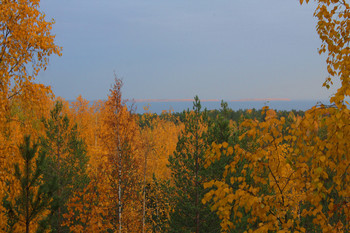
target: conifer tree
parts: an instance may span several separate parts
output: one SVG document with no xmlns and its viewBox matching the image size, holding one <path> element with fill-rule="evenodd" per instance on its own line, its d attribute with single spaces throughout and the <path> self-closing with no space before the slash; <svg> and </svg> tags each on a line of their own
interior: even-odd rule
<svg viewBox="0 0 350 233">
<path fill-rule="evenodd" d="M 86 172 L 86 168 L 88 160 L 84 142 L 79 138 L 76 125 L 71 124 L 66 114 L 63 114 L 63 103 L 58 101 L 51 112 L 50 119 L 43 120 L 47 134 L 41 140 L 43 150 L 48 156 L 46 164 L 47 167 L 44 173 L 44 178 L 46 182 L 50 182 L 55 179 L 57 183 L 57 189 L 54 193 L 51 208 L 51 213 L 49 217 L 52 232 L 67 232 L 68 228 L 63 226 L 64 220 L 64 214 L 67 213 L 67 208 L 66 204 L 75 192 L 82 191 L 89 181 Z"/>
<path fill-rule="evenodd" d="M 227 165 L 233 162 L 235 158 L 234 150 L 232 153 L 227 153 L 227 148 L 234 148 L 237 144 L 243 148 L 247 148 L 247 140 L 238 138 L 245 132 L 244 128 L 232 127 L 229 120 L 229 112 L 233 112 L 228 107 L 227 102 L 221 101 L 221 109 L 219 110 L 217 115 L 209 120 L 207 143 L 213 149 L 209 149 L 206 154 L 206 160 L 205 167 L 207 171 L 207 176 L 214 181 L 219 182 L 225 182 L 230 185 L 226 186 L 232 190 L 237 190 L 239 186 L 239 182 L 231 182 L 241 175 L 243 167 L 247 165 L 247 161 L 243 161 L 236 166 L 234 172 L 226 172 Z M 240 220 L 236 222 L 234 232 L 244 232 L 255 227 L 255 226 L 247 221 L 248 217 L 250 217 L 250 213 L 248 211 L 244 216 L 236 215 L 232 212 L 228 218 L 231 222 L 238 218 Z M 213 193 L 217 189 L 204 183 L 207 193 Z M 249 117 L 250 110 L 248 110 L 241 115 L 241 122 L 245 117 Z M 215 206 L 215 201 L 209 201 L 205 198 L 204 203 L 211 206 Z M 212 159 L 214 151 L 220 154 L 219 158 Z M 249 179 L 250 173 L 246 174 L 247 179 L 247 183 L 249 183 Z"/>
<path fill-rule="evenodd" d="M 170 232 L 220 232 L 217 215 L 212 214 L 208 205 L 203 205 L 201 201 L 205 192 L 202 184 L 208 180 L 207 170 L 204 167 L 205 157 L 205 153 L 209 146 L 206 141 L 208 123 L 206 111 L 201 112 L 201 103 L 196 95 L 193 107 L 193 111 L 186 111 L 184 123 L 185 128 L 179 138 L 176 150 L 173 155 L 169 156 L 169 166 L 171 170 L 173 180 L 175 184 L 175 206 L 173 211 L 170 215 Z"/>
<path fill-rule="evenodd" d="M 19 146 L 19 149 L 24 166 L 21 169 L 19 163 L 15 164 L 15 171 L 14 175 L 16 179 L 20 184 L 20 190 L 19 194 L 15 199 L 14 204 L 9 198 L 10 194 L 6 194 L 3 200 L 3 205 L 7 212 L 6 212 L 8 219 L 6 232 L 12 232 L 25 228 L 25 233 L 34 232 L 30 230 L 37 227 L 37 233 L 45 229 L 45 210 L 48 210 L 52 200 L 52 195 L 55 189 L 55 182 L 47 183 L 43 183 L 42 178 L 46 156 L 42 151 L 37 157 L 38 144 L 34 143 L 31 145 L 29 136 L 25 136 L 23 144 Z M 41 222 L 39 226 L 36 223 Z"/>
<path fill-rule="evenodd" d="M 227 119 L 228 111 L 228 106 L 226 102 L 222 101 L 221 104 L 221 108 L 218 115 L 211 119 L 208 119 L 208 131 L 206 140 L 209 147 L 212 143 L 219 144 L 226 142 L 228 143 L 228 145 L 234 146 L 237 140 L 235 140 L 235 135 L 232 129 L 231 129 L 229 120 Z M 207 172 L 207 175 L 211 177 L 211 179 L 222 179 L 222 175 L 226 165 L 232 160 L 232 156 L 227 156 L 223 154 L 220 160 L 214 161 L 206 168 Z"/>
</svg>

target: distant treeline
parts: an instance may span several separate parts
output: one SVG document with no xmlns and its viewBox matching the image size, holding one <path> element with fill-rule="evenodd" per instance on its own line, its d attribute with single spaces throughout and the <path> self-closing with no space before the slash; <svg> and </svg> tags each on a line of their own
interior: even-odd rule
<svg viewBox="0 0 350 233">
<path fill-rule="evenodd" d="M 260 109 L 253 108 L 251 109 L 244 109 L 234 110 L 228 107 L 227 102 L 221 101 L 221 109 L 208 110 L 204 109 L 205 114 L 207 114 L 210 119 L 215 119 L 220 116 L 223 116 L 226 120 L 230 120 L 238 123 L 243 121 L 245 119 L 255 119 L 262 122 L 265 118 L 265 112 L 262 108 Z M 174 112 L 170 113 L 165 111 L 161 114 L 152 113 L 147 120 L 151 120 L 158 117 L 164 120 L 168 120 L 175 123 L 175 124 L 179 122 L 183 122 L 186 115 L 186 110 L 180 112 Z M 286 119 L 291 114 L 302 117 L 305 115 L 305 111 L 299 110 L 278 110 L 274 109 L 277 115 L 277 118 L 285 117 Z M 140 120 L 139 123 L 141 127 L 150 124 L 146 122 L 145 123 L 144 118 L 140 117 L 144 114 L 137 114 Z"/>
</svg>

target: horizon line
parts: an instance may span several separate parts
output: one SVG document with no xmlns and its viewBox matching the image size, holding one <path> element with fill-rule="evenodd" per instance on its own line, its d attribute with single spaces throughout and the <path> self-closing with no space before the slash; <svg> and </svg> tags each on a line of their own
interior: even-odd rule
<svg viewBox="0 0 350 233">
<path fill-rule="evenodd" d="M 191 99 L 131 99 L 128 101 L 133 101 L 137 103 L 144 102 L 192 102 L 195 100 Z M 226 102 L 240 102 L 259 101 L 291 101 L 291 99 L 287 98 L 243 98 L 245 99 L 229 100 L 223 100 Z M 220 102 L 220 100 L 218 99 L 204 99 L 199 101 L 203 102 Z"/>
</svg>

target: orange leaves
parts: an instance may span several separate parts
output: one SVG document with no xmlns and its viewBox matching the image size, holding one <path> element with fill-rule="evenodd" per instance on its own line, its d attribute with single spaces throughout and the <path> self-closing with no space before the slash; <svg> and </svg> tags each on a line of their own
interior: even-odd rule
<svg viewBox="0 0 350 233">
<path fill-rule="evenodd" d="M 203 199 L 202 198 L 202 203 L 205 204 L 212 199 L 214 203 L 211 207 L 212 211 L 216 211 L 221 220 L 221 226 L 223 231 L 229 230 L 229 229 L 234 227 L 234 225 L 230 220 L 231 206 L 230 206 L 235 198 L 234 197 L 231 190 L 228 185 L 223 182 L 219 181 L 211 181 L 204 184 L 204 188 L 215 187 L 216 189 L 212 189 L 207 193 L 205 195 Z"/>
<path fill-rule="evenodd" d="M 64 217 L 66 220 L 64 225 L 69 226 L 71 232 L 77 233 L 88 232 L 105 232 L 106 228 L 111 226 L 104 221 L 105 209 L 101 206 L 102 202 L 99 196 L 98 189 L 95 188 L 99 186 L 95 183 L 101 181 L 93 180 L 84 190 L 84 192 L 76 193 L 70 200 L 68 204 L 68 213 Z M 81 224 L 77 224 L 78 221 Z"/>
<path fill-rule="evenodd" d="M 115 232 L 119 227 L 124 229 L 129 232 L 135 232 L 139 231 L 140 224 L 135 224 L 135 220 L 141 221 L 140 213 L 141 206 L 138 205 L 139 199 L 138 192 L 140 188 L 142 158 L 140 154 L 141 141 L 135 115 L 129 110 L 123 101 L 121 91 L 122 85 L 122 81 L 116 78 L 115 83 L 111 89 L 107 100 L 102 106 L 100 118 L 101 124 L 99 137 L 101 145 L 99 155 L 106 158 L 107 163 L 103 163 L 99 161 L 100 165 L 98 177 L 95 177 L 100 180 L 99 188 L 99 192 L 105 194 L 105 198 L 100 200 L 105 204 L 107 211 L 105 215 L 106 219 L 112 224 L 112 228 Z"/>
<path fill-rule="evenodd" d="M 293 217 L 286 217 L 292 206 L 297 206 L 301 196 L 298 190 L 295 186 L 295 172 L 289 163 L 291 155 L 291 147 L 285 142 L 287 139 L 282 132 L 286 119 L 284 118 L 278 119 L 275 111 L 269 109 L 265 109 L 265 121 L 261 122 L 254 120 L 247 120 L 241 124 L 247 131 L 240 136 L 240 140 L 248 140 L 252 142 L 248 146 L 248 150 L 238 145 L 235 146 L 235 154 L 233 162 L 227 165 L 224 177 L 230 176 L 230 184 L 222 181 L 212 181 L 205 184 L 205 187 L 216 186 L 216 191 L 212 190 L 208 192 L 203 200 L 205 202 L 211 200 L 215 202 L 212 208 L 219 216 L 222 220 L 223 229 L 226 231 L 236 225 L 230 221 L 231 212 L 237 217 L 236 221 L 240 222 L 242 214 L 241 210 L 244 209 L 246 213 L 250 212 L 251 216 L 248 220 L 251 224 L 259 219 L 260 223 L 259 227 L 254 232 L 274 231 L 279 229 L 278 225 L 282 224 L 288 229 L 295 225 Z M 208 159 L 210 164 L 214 157 L 219 159 L 221 154 L 226 152 L 220 149 L 228 146 L 227 145 L 217 145 L 213 144 Z M 227 152 L 232 155 L 233 147 L 228 147 Z M 232 186 L 239 186 L 233 190 Z M 298 211 L 294 211 L 295 217 Z"/>
<path fill-rule="evenodd" d="M 163 113 L 161 116 L 148 114 L 143 114 L 140 119 L 142 122 L 146 122 L 144 127 L 140 129 L 141 133 L 141 137 L 143 146 L 142 152 L 147 154 L 147 175 L 147 179 L 149 182 L 154 174 L 157 179 L 167 179 L 170 175 L 170 171 L 167 166 L 168 162 L 168 156 L 175 151 L 179 133 L 183 127 L 179 124 L 180 125 L 175 125 L 171 119 L 166 119 L 168 113 Z M 171 117 L 170 113 L 168 117 Z"/>
<path fill-rule="evenodd" d="M 350 127 L 348 123 L 350 119 L 350 112 L 345 105 L 338 109 L 337 107 L 320 105 L 313 108 L 306 112 L 304 117 L 296 117 L 291 115 L 287 121 L 293 120 L 286 128 L 286 118 L 277 119 L 272 110 L 267 110 L 265 119 L 262 123 L 254 120 L 247 120 L 242 123 L 246 131 L 240 137 L 241 142 L 247 140 L 247 145 L 236 145 L 234 160 L 226 166 L 226 170 L 223 175 L 226 180 L 220 181 L 210 181 L 204 186 L 217 188 L 208 192 L 203 200 L 205 202 L 214 201 L 212 208 L 222 218 L 223 230 L 228 232 L 230 223 L 237 224 L 242 220 L 241 210 L 244 209 L 249 223 L 259 225 L 250 232 L 270 231 L 299 232 L 307 232 L 316 227 L 329 232 L 341 231 L 349 226 L 350 213 L 347 209 L 350 190 L 350 179 L 347 175 L 350 167 L 349 147 L 350 135 Z M 214 144 L 206 156 L 209 164 L 216 159 L 220 159 L 220 154 L 225 153 L 224 146 Z M 306 219 L 312 219 L 312 226 L 305 224 Z M 341 216 L 335 214 L 342 212 Z M 229 213 L 224 212 L 229 209 Z M 232 219 L 232 215 L 237 217 Z"/>
<path fill-rule="evenodd" d="M 349 80 L 349 74 L 350 61 L 348 44 L 350 41 L 349 32 L 350 34 L 350 6 L 344 1 L 335 0 L 331 1 L 327 0 L 318 0 L 318 6 L 313 15 L 318 18 L 317 31 L 322 42 L 319 53 L 328 53 L 327 64 L 327 69 L 330 76 L 323 84 L 328 89 L 332 83 L 332 78 L 339 78 L 341 82 L 341 88 L 339 88 L 331 99 L 331 102 L 335 103 L 339 107 L 346 96 L 349 96 L 348 91 L 350 87 Z"/>
<path fill-rule="evenodd" d="M 43 15 L 39 10 L 39 1 L 28 0 L 26 1 L 6 1 L 1 3 L 0 10 L 2 13 L 0 19 L 1 24 L 0 27 L 1 35 L 0 40 L 1 60 L 0 65 L 2 84 L 0 88 L 1 91 L 10 92 L 11 78 L 15 81 L 11 84 L 15 88 L 19 89 L 24 81 L 31 81 L 41 69 L 46 67 L 47 63 L 47 57 L 51 55 L 52 53 L 60 55 L 60 48 L 54 44 L 54 37 L 50 32 L 53 22 L 46 22 Z M 34 74 L 33 76 L 27 75 L 26 69 L 26 65 L 32 62 Z"/>
<path fill-rule="evenodd" d="M 299 0 L 301 5 L 303 4 L 304 0 Z M 310 2 L 308 1 L 310 0 L 305 0 L 306 3 Z"/>
<path fill-rule="evenodd" d="M 40 70 L 46 67 L 48 57 L 52 54 L 56 54 L 60 55 L 60 48 L 54 44 L 54 36 L 50 33 L 53 22 L 47 22 L 39 10 L 39 1 L 35 0 L 15 1 L 12 0 L 8 1 L 2 1 L 0 5 L 0 114 L 0 171 L 4 171 L 5 167 L 12 165 L 13 161 L 17 160 L 18 152 L 13 149 L 21 140 L 23 133 L 31 134 L 35 139 L 40 131 L 40 119 L 48 110 L 50 103 L 50 97 L 51 93 L 50 89 L 39 84 L 34 84 L 33 81 Z M 7 178 L 0 174 L 0 184 Z M 2 201 L 3 195 L 3 189 L 0 189 L 0 198 Z M 2 216 L 0 216 L 0 220 L 2 223 Z"/>
</svg>

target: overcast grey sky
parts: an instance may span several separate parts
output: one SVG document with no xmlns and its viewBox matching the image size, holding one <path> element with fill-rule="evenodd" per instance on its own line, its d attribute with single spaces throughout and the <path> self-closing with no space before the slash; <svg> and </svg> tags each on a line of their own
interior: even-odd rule
<svg viewBox="0 0 350 233">
<path fill-rule="evenodd" d="M 114 80 L 114 72 L 124 80 L 123 94 L 125 98 L 145 99 L 160 98 L 191 98 L 197 94 L 203 99 L 215 98 L 227 100 L 249 98 L 325 99 L 335 91 L 322 88 L 322 83 L 327 75 L 324 56 L 318 55 L 317 50 L 321 43 L 315 31 L 316 20 L 313 16 L 315 4 L 299 6 L 299 0 L 119 0 L 46 0 L 41 2 L 41 10 L 46 13 L 47 18 L 55 18 L 54 30 L 57 44 L 63 47 L 63 57 L 51 57 L 48 69 L 39 75 L 39 81 L 52 86 L 54 93 L 67 99 L 75 99 L 80 93 L 88 100 L 105 99 Z"/>
</svg>

